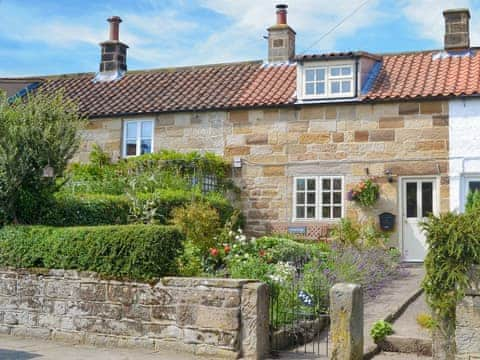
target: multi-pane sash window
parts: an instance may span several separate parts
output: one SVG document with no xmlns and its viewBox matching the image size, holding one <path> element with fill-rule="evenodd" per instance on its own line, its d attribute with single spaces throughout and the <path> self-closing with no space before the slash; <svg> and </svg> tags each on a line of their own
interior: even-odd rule
<svg viewBox="0 0 480 360">
<path fill-rule="evenodd" d="M 144 154 L 152 153 L 153 149 L 153 120 L 131 120 L 124 122 L 124 149 L 123 153 L 124 157 L 134 156 L 138 156 Z"/>
<path fill-rule="evenodd" d="M 305 69 L 304 82 L 305 97 L 346 97 L 353 96 L 354 81 L 353 66 L 351 65 L 336 65 L 332 66 L 327 66 L 309 67 Z"/>
<path fill-rule="evenodd" d="M 343 214 L 343 178 L 332 176 L 319 176 L 315 177 L 298 177 L 294 179 L 294 220 L 310 220 L 333 219 L 341 218 Z"/>
</svg>

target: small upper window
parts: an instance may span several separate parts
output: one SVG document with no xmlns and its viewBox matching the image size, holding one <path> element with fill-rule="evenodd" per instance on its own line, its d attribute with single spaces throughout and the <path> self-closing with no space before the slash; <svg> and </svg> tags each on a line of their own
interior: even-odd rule
<svg viewBox="0 0 480 360">
<path fill-rule="evenodd" d="M 304 93 L 306 98 L 323 97 L 346 97 L 353 96 L 354 82 L 353 65 L 332 65 L 328 66 L 306 67 L 304 74 Z"/>
<path fill-rule="evenodd" d="M 132 121 L 126 121 L 124 125 L 124 140 L 123 153 L 124 157 L 135 156 L 151 153 L 153 152 L 153 128 L 154 130 L 153 120 L 136 120 Z"/>
</svg>

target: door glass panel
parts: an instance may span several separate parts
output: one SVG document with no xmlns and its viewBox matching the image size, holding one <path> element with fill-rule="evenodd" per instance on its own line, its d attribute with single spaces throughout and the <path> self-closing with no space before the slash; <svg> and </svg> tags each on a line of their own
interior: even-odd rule
<svg viewBox="0 0 480 360">
<path fill-rule="evenodd" d="M 471 192 L 480 191 L 480 181 L 476 181 L 477 180 L 473 181 L 469 181 L 468 186 L 469 192 Z"/>
<path fill-rule="evenodd" d="M 431 182 L 423 182 L 422 185 L 422 217 L 426 217 L 433 213 L 433 183 Z"/>
<path fill-rule="evenodd" d="M 407 218 L 416 218 L 417 216 L 417 183 L 415 182 L 410 182 L 406 184 L 406 212 Z"/>
<path fill-rule="evenodd" d="M 335 192 L 333 195 L 333 203 L 336 204 L 341 204 L 341 197 L 342 197 L 340 192 Z"/>
<path fill-rule="evenodd" d="M 332 189 L 331 188 L 331 180 L 329 179 L 323 179 L 322 186 L 322 187 L 324 191 Z"/>
<path fill-rule="evenodd" d="M 333 186 L 334 190 L 342 190 L 342 180 L 340 179 L 334 179 L 333 182 Z"/>
<path fill-rule="evenodd" d="M 330 204 L 331 200 L 330 202 L 330 192 L 323 192 L 322 195 L 322 203 L 325 204 Z"/>
<path fill-rule="evenodd" d="M 315 184 L 316 180 L 314 179 L 308 179 L 307 182 L 307 190 L 312 191 L 316 190 L 316 188 Z"/>
</svg>

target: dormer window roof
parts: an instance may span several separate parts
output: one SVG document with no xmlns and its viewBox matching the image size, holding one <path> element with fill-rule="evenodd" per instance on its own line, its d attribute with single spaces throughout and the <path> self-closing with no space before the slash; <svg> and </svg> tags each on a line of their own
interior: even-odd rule
<svg viewBox="0 0 480 360">
<path fill-rule="evenodd" d="M 367 76 L 375 63 L 380 62 L 380 58 L 370 54 L 362 52 L 350 52 L 348 53 L 337 53 L 318 55 L 306 55 L 297 57 L 297 96 L 298 102 L 316 102 L 339 101 L 351 100 L 359 97 L 360 91 L 367 80 Z"/>
</svg>

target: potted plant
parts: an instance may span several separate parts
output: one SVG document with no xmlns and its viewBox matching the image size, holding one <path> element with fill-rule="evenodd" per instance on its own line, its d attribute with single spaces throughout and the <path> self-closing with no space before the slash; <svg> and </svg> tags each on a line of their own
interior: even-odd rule
<svg viewBox="0 0 480 360">
<path fill-rule="evenodd" d="M 370 207 L 375 204 L 379 197 L 379 185 L 375 183 L 372 179 L 366 179 L 353 187 L 348 193 L 347 196 L 348 200 L 357 202 L 362 206 L 366 207 Z"/>
</svg>

